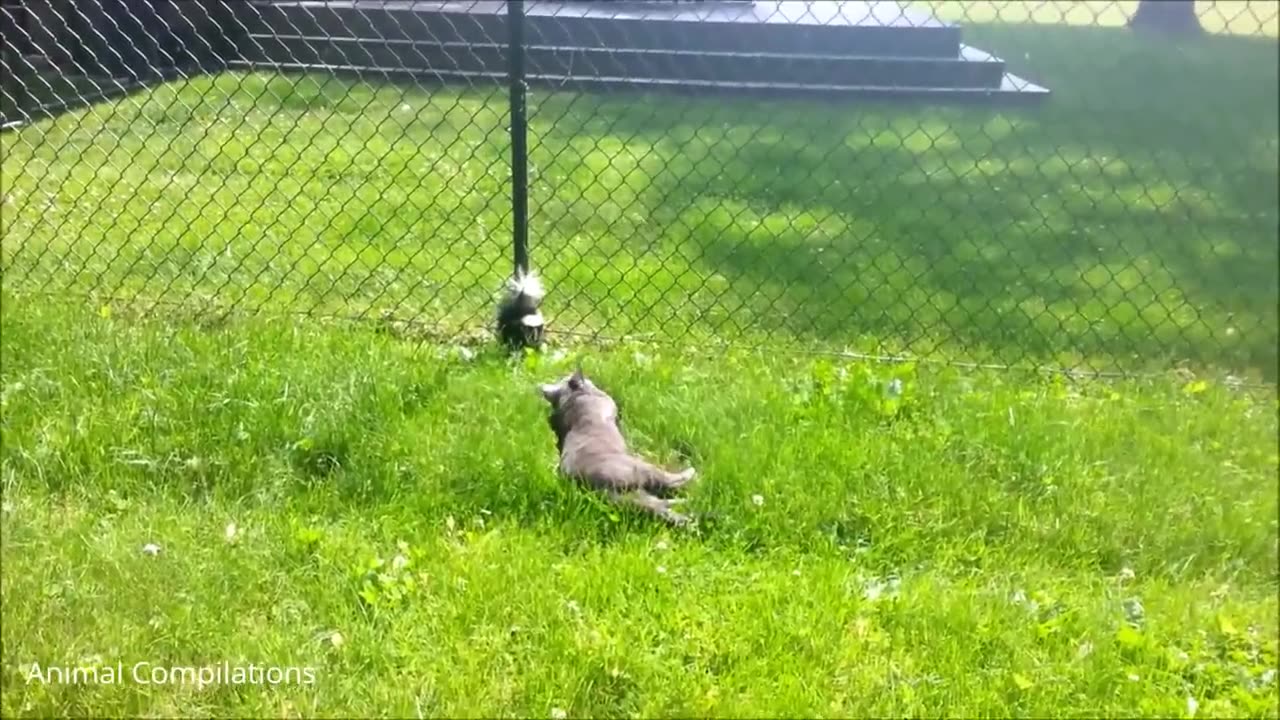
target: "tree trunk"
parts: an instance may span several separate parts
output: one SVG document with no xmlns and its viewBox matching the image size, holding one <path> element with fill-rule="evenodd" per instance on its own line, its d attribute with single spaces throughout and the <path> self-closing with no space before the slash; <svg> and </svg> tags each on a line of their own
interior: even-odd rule
<svg viewBox="0 0 1280 720">
<path fill-rule="evenodd" d="M 1129 22 L 1129 26 L 1137 30 L 1148 30 L 1160 32 L 1180 34 L 1196 34 L 1203 31 L 1196 14 L 1194 0 L 1140 0 L 1137 10 Z"/>
</svg>

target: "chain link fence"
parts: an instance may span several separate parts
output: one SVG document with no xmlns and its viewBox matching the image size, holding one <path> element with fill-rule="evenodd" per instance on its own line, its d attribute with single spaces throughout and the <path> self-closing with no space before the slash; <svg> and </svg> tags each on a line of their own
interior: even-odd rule
<svg viewBox="0 0 1280 720">
<path fill-rule="evenodd" d="M 431 2 L 406 0 L 1 0 L 0 259 L 7 291 L 106 303 L 363 318 L 452 340 L 489 331 L 495 292 L 523 252 L 550 289 L 544 308 L 552 336 L 743 344 L 1022 367 L 1132 373 L 1187 364 L 1272 382 L 1278 361 L 1277 6 L 1274 2 L 715 2 Z"/>
</svg>

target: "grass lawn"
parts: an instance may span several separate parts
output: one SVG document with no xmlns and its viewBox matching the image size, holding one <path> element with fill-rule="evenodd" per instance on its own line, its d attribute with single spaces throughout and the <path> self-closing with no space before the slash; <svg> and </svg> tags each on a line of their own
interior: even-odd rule
<svg viewBox="0 0 1280 720">
<path fill-rule="evenodd" d="M 643 334 L 676 340 L 741 339 L 749 343 L 837 345 L 875 352 L 1013 363 L 1161 370 L 1181 361 L 1274 380 L 1277 363 L 1277 106 L 1277 48 L 1274 38 L 1213 36 L 1177 46 L 1110 27 L 977 25 L 966 29 L 965 41 L 1010 58 L 1011 69 L 1053 89 L 1054 96 L 1040 110 L 800 103 L 534 93 L 531 97 L 531 229 L 533 262 L 549 279 L 552 328 L 610 335 Z M 2 135 L 4 272 L 8 285 L 247 308 L 412 318 L 450 335 L 488 322 L 492 293 L 511 268 L 506 100 L 503 88 L 448 89 L 360 83 L 328 77 L 233 73 L 176 84 Z"/>
<path fill-rule="evenodd" d="M 483 329 L 510 262 L 505 94 L 498 88 L 410 88 L 321 77 L 231 73 L 174 84 L 0 135 L 0 432 L 0 715 L 433 716 L 1277 716 L 1280 506 L 1277 399 L 1220 376 L 1275 381 L 1277 360 L 1277 47 L 1273 39 L 1212 36 L 1173 48 L 1111 27 L 966 27 L 966 41 L 1011 59 L 1011 69 L 1055 91 L 1039 111 L 534 94 L 531 99 L 532 258 L 548 279 L 553 329 L 638 338 L 589 346 L 559 334 L 547 354 L 514 359 L 400 332 L 401 325 L 321 319 L 326 315 L 409 318 L 447 334 Z M 535 384 L 563 376 L 578 362 L 620 401 L 631 442 L 655 459 L 700 469 L 689 505 L 707 518 L 696 532 L 679 532 L 592 499 L 554 476 L 555 446 Z M 1184 360 L 1197 370 L 1122 381 L 1072 383 L 1014 372 L 861 364 L 778 349 L 813 343 L 956 359 L 1165 369 Z M 138 684 L 131 669 L 214 666 L 306 668 L 312 684 Z M 38 668 L 121 665 L 124 682 L 69 685 L 32 681 Z M 186 306 L 142 317 L 132 300 L 178 301 Z M 201 305 L 263 313 L 198 314 Z"/>
<path fill-rule="evenodd" d="M 265 318 L 205 327 L 175 319 L 146 321 L 5 296 L 3 306 L 3 675 L 2 714 L 319 715 L 594 716 L 1110 715 L 1186 716 L 1190 696 L 1203 716 L 1276 716 L 1277 473 L 1275 402 L 1211 383 L 1159 381 L 1070 385 L 1008 375 L 860 365 L 738 351 L 711 357 L 636 345 L 585 353 L 587 372 L 618 394 L 633 443 L 658 459 L 693 462 L 703 479 L 689 494 L 694 511 L 714 514 L 698 534 L 681 533 L 593 502 L 554 477 L 554 441 L 533 384 L 567 373 L 577 353 L 514 362 L 408 342 L 361 327 Z M 311 686 L 46 685 L 26 682 L 33 665 L 143 663 L 167 667 L 221 663 L 309 667 L 317 678 Z M 896 377 L 903 395 L 891 401 L 885 387 Z"/>
</svg>

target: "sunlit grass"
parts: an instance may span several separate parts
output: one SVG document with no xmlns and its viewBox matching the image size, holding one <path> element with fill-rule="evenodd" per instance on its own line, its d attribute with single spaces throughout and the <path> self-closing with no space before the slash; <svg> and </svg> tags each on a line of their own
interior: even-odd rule
<svg viewBox="0 0 1280 720">
<path fill-rule="evenodd" d="M 552 289 L 547 305 L 553 330 L 640 336 L 620 345 L 563 345 L 518 360 L 421 338 L 482 329 L 511 261 L 505 92 L 367 84 L 325 77 L 232 73 L 171 84 L 0 136 L 0 247 L 6 291 L 0 303 L 0 715 L 9 716 L 1002 716 L 1276 717 L 1278 421 L 1274 396 L 1240 389 L 1239 377 L 1275 379 L 1277 73 L 1273 40 L 1219 36 L 1174 45 L 1107 28 L 1060 27 L 1043 3 L 994 6 L 1004 21 L 1023 11 L 1034 24 L 968 26 L 965 37 L 1054 91 L 1038 111 L 531 93 L 531 255 Z M 689 505 L 704 518 L 699 533 L 681 534 L 594 500 L 555 477 L 555 448 L 535 386 L 578 364 L 620 400 L 630 441 L 655 460 L 699 468 Z M 200 667 L 215 664 L 309 667 L 316 681 L 308 686 L 52 685 L 30 681 L 33 666 L 116 664 Z M 1207 365 L 1138 381 L 1074 383 L 1055 376 L 864 363 L 786 351 L 799 344 L 966 360 L 1159 369 Z M 144 319 L 135 300 L 182 302 Z M 1102 25 L 1121 25 L 1130 2 L 1106 11 Z M 377 322 L 326 322 L 326 315 L 360 316 Z"/>
<path fill-rule="evenodd" d="M 1178 47 L 1095 28 L 972 27 L 965 38 L 1012 59 L 1012 68 L 1054 89 L 1047 106 L 1033 112 L 881 105 L 845 109 L 821 104 L 533 93 L 531 109 L 531 256 L 553 290 L 547 309 L 555 330 L 702 341 L 817 345 L 965 360 L 1149 370 L 1187 363 L 1272 378 L 1276 364 L 1276 67 L 1271 40 L 1219 38 Z M 4 135 L 4 262 L 9 286 L 303 313 L 416 319 L 446 335 L 481 328 L 491 314 L 492 293 L 511 268 L 506 98 L 499 88 L 466 90 L 365 84 L 325 77 L 233 73 L 174 84 Z"/>
<path fill-rule="evenodd" d="M 406 341 L 356 325 L 239 318 L 217 327 L 5 297 L 2 305 L 0 585 L 4 715 L 278 715 L 569 716 L 1186 715 L 1189 697 L 1203 716 L 1275 716 L 1277 426 L 1274 402 L 1213 382 L 1167 377 L 1143 382 L 1071 384 L 1016 375 L 863 364 L 744 351 L 705 355 L 642 345 L 554 352 L 520 361 Z M 596 381 L 619 397 L 633 444 L 657 460 L 692 463 L 702 472 L 689 506 L 706 517 L 700 534 L 681 534 L 592 501 L 554 476 L 554 445 L 534 383 L 566 373 L 580 358 Z M 28 682 L 33 664 L 201 666 L 222 664 L 312 668 L 312 685 L 63 685 Z"/>
</svg>

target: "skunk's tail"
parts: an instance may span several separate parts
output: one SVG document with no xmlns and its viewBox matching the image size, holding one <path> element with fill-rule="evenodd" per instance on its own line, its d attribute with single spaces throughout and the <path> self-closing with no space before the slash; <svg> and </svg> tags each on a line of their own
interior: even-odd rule
<svg viewBox="0 0 1280 720">
<path fill-rule="evenodd" d="M 545 295 L 545 290 L 539 277 L 531 271 L 517 270 L 515 276 L 507 280 L 506 293 L 506 302 L 510 305 L 536 311 Z"/>
</svg>

